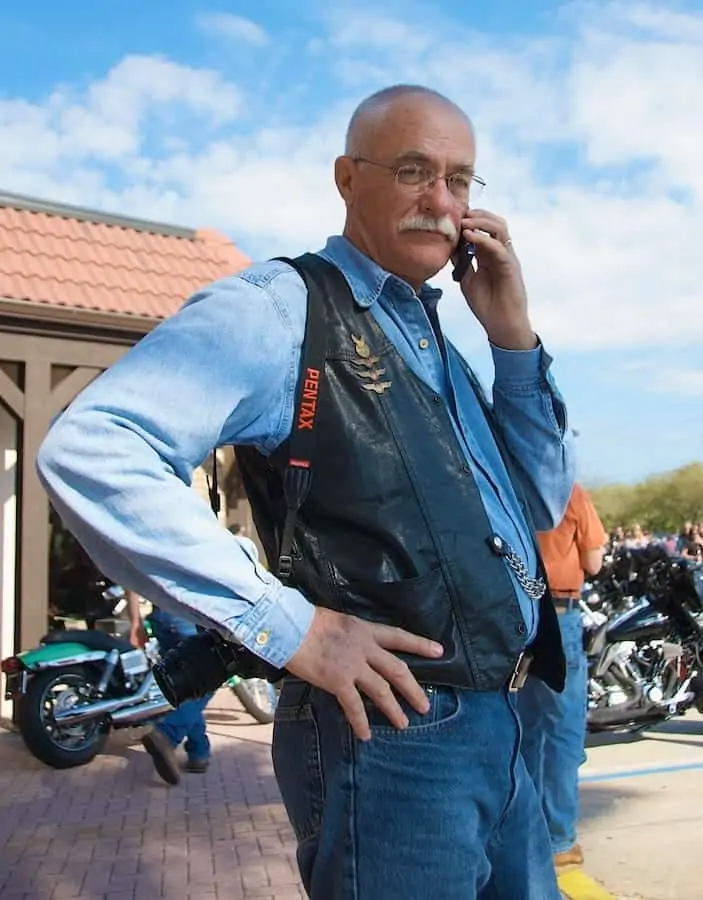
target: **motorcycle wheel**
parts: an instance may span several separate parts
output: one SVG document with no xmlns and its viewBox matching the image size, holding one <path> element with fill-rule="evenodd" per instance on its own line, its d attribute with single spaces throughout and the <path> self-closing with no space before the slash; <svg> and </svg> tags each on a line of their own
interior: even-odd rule
<svg viewBox="0 0 703 900">
<path fill-rule="evenodd" d="M 247 712 L 261 724 L 273 723 L 278 697 L 277 687 L 264 679 L 254 678 L 253 679 L 241 680 L 231 686 L 233 691 L 244 707 Z"/>
<path fill-rule="evenodd" d="M 104 719 L 74 725 L 58 726 L 53 718 L 56 711 L 72 708 L 85 702 L 81 696 L 81 687 L 90 690 L 93 681 L 85 667 L 77 666 L 68 668 L 41 672 L 31 678 L 26 693 L 18 699 L 17 723 L 24 742 L 30 752 L 42 762 L 56 769 L 65 769 L 88 764 L 102 749 L 109 734 L 109 726 Z"/>
</svg>

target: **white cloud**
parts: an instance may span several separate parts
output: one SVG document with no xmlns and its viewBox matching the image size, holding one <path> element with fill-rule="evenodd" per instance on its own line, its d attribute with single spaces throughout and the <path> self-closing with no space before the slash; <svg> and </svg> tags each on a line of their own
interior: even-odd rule
<svg viewBox="0 0 703 900">
<path fill-rule="evenodd" d="M 380 50 L 397 50 L 401 48 L 407 55 L 420 53 L 432 46 L 432 35 L 430 30 L 418 29 L 397 19 L 373 13 L 366 14 L 358 12 L 350 15 L 349 9 L 337 9 L 331 16 L 329 20 L 331 31 L 331 42 L 334 46 L 343 48 L 348 47 L 353 48 L 361 46 L 367 49 Z"/>
<path fill-rule="evenodd" d="M 703 228 L 703 168 L 697 159 L 703 136 L 699 97 L 703 96 L 703 15 L 687 16 L 641 5 L 607 6 L 571 6 L 568 33 L 499 45 L 474 31 L 448 33 L 434 18 L 418 27 L 391 18 L 344 11 L 328 41 L 315 44 L 316 65 L 328 54 L 332 75 L 344 84 L 338 105 L 324 110 L 292 108 L 290 119 L 284 114 L 286 90 L 294 97 L 305 83 L 304 62 L 283 90 L 277 81 L 276 112 L 266 118 L 270 98 L 255 75 L 247 88 L 249 108 L 263 110 L 253 133 L 225 128 L 237 118 L 245 85 L 234 85 L 220 73 L 149 57 L 128 57 L 83 93 L 59 90 L 42 105 L 13 100 L 0 103 L 0 181 L 3 187 L 187 224 L 219 227 L 231 232 L 246 252 L 262 254 L 292 253 L 320 245 L 329 232 L 339 231 L 343 211 L 332 179 L 332 160 L 342 147 L 346 119 L 355 101 L 381 84 L 404 80 L 422 81 L 448 93 L 473 116 L 479 136 L 479 171 L 490 183 L 483 202 L 508 217 L 526 274 L 536 326 L 551 348 L 667 347 L 700 342 L 703 336 L 698 268 Z M 451 329 L 466 341 L 474 339 L 461 299 L 454 296 L 444 308 Z M 194 114 L 219 131 L 206 141 L 191 131 L 188 116 Z M 232 35 L 247 21 L 225 15 Z M 147 127 L 158 132 L 158 147 L 147 142 Z M 201 27 L 217 27 L 212 15 L 200 21 Z M 446 272 L 437 281 L 451 286 Z M 158 116 L 167 107 L 172 117 Z"/>
<path fill-rule="evenodd" d="M 240 16 L 228 13 L 209 13 L 199 15 L 196 20 L 197 26 L 202 30 L 213 35 L 231 40 L 240 41 L 255 46 L 263 46 L 269 41 L 263 28 L 251 20 Z"/>
<path fill-rule="evenodd" d="M 143 150 L 145 126 L 153 126 L 152 117 L 158 117 L 159 112 L 173 106 L 198 116 L 212 126 L 220 126 L 237 118 L 242 98 L 241 90 L 213 70 L 197 69 L 160 58 L 132 55 L 126 57 L 99 80 L 91 84 L 85 92 L 58 89 L 42 104 L 31 104 L 20 99 L 0 102 L 0 127 L 4 133 L 0 146 L 0 175 L 9 189 L 15 179 L 24 180 L 34 172 L 38 178 L 61 165 L 62 176 L 70 183 L 76 171 L 75 167 L 90 159 L 113 163 L 119 163 Z M 166 121 L 164 135 L 169 135 Z"/>
<path fill-rule="evenodd" d="M 676 403 L 693 398 L 703 398 L 703 367 L 694 365 L 677 365 L 666 362 L 655 367 L 652 366 L 651 361 L 638 359 L 619 363 L 613 374 L 624 383 L 648 392 L 668 395 Z M 700 423 L 703 419 L 698 410 L 692 410 L 692 416 Z"/>
</svg>

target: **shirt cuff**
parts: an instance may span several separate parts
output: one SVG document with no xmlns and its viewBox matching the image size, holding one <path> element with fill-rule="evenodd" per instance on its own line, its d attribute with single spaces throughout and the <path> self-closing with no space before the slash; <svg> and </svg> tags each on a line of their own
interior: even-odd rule
<svg viewBox="0 0 703 900">
<path fill-rule="evenodd" d="M 299 591 L 285 586 L 277 582 L 266 595 L 259 600 L 245 616 L 224 620 L 222 624 L 228 629 L 235 639 L 259 657 L 277 668 L 282 668 L 297 651 L 302 643 L 312 623 L 316 607 L 306 599 Z"/>
<path fill-rule="evenodd" d="M 507 350 L 490 344 L 494 365 L 494 385 L 533 389 L 543 387 L 552 359 L 544 349 L 538 337 L 538 346 L 531 350 Z"/>
</svg>

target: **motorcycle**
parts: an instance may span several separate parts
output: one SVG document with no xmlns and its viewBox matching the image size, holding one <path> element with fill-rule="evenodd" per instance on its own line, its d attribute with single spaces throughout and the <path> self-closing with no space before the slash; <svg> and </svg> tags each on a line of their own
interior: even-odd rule
<svg viewBox="0 0 703 900">
<path fill-rule="evenodd" d="M 41 641 L 39 647 L 2 659 L 0 669 L 6 676 L 5 698 L 16 701 L 16 721 L 25 745 L 37 759 L 56 769 L 64 769 L 87 764 L 102 751 L 111 729 L 144 724 L 172 710 L 154 679 L 151 668 L 159 656 L 158 643 L 152 637 L 143 649 L 136 649 L 125 639 L 96 629 L 78 630 L 51 630 Z M 97 582 L 103 585 L 102 598 L 115 615 L 124 606 L 125 596 L 122 587 Z"/>
<path fill-rule="evenodd" d="M 588 661 L 588 731 L 593 732 L 620 730 L 640 730 L 685 713 L 694 706 L 703 713 L 703 573 L 701 566 L 682 560 L 671 560 L 666 553 L 655 548 L 635 555 L 633 574 L 628 583 L 633 600 L 629 607 L 610 618 L 582 599 L 581 606 L 584 629 L 584 644 Z"/>
</svg>

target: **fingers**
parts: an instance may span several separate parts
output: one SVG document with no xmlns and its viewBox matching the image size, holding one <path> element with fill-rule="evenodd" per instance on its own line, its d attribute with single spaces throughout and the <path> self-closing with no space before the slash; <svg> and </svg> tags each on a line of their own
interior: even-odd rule
<svg viewBox="0 0 703 900">
<path fill-rule="evenodd" d="M 378 645 L 387 650 L 410 653 L 428 658 L 437 658 L 442 656 L 444 652 L 442 645 L 427 638 L 416 635 L 399 628 L 391 626 L 369 623 L 373 635 Z"/>
<path fill-rule="evenodd" d="M 462 228 L 466 228 L 483 231 L 489 234 L 498 240 L 502 242 L 509 239 L 509 229 L 506 220 L 496 215 L 485 210 L 477 209 L 472 209 L 467 212 L 462 221 Z"/>
<path fill-rule="evenodd" d="M 368 741 L 371 737 L 371 731 L 363 701 L 361 696 L 353 683 L 350 687 L 336 692 L 336 696 L 345 716 L 357 738 L 363 741 Z"/>
<path fill-rule="evenodd" d="M 495 261 L 505 264 L 514 263 L 515 257 L 512 247 L 512 242 L 507 244 L 482 230 L 464 229 L 462 233 L 465 239 L 474 243 L 477 248 L 477 255 L 480 268 L 481 262 L 481 251 L 483 250 L 492 256 Z"/>
<path fill-rule="evenodd" d="M 374 670 L 381 676 L 387 690 L 382 700 L 387 700 L 387 694 L 391 695 L 396 706 L 400 709 L 391 690 L 391 685 L 404 697 L 417 712 L 424 714 L 429 711 L 429 702 L 426 694 L 415 678 L 405 662 L 392 654 L 380 649 L 369 661 Z M 372 697 L 378 706 L 391 718 L 386 708 L 382 706 Z M 396 727 L 407 727 L 407 718 L 404 724 Z"/>
<path fill-rule="evenodd" d="M 366 674 L 358 682 L 358 687 L 388 719 L 395 728 L 402 729 L 408 727 L 408 719 L 400 705 L 389 683 L 385 678 L 378 665 L 374 666 L 377 671 L 369 668 Z M 427 701 L 425 694 L 417 685 L 424 700 Z M 428 702 L 426 708 L 417 711 L 421 712 L 427 712 L 429 706 Z M 414 681 L 411 674 L 410 678 Z"/>
<path fill-rule="evenodd" d="M 513 253 L 512 244 L 507 223 L 504 219 L 484 210 L 470 210 L 462 221 L 462 234 L 465 239 L 472 241 L 480 248 L 484 248 L 508 260 Z"/>
</svg>

